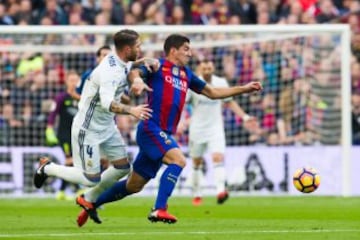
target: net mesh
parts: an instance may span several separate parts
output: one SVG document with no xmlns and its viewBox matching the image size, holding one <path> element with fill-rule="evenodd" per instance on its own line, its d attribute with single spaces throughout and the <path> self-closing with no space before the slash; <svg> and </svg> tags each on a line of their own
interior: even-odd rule
<svg viewBox="0 0 360 240">
<path fill-rule="evenodd" d="M 263 93 L 234 97 L 247 113 L 258 118 L 262 131 L 256 133 L 248 132 L 242 125 L 241 120 L 228 109 L 224 109 L 224 117 L 227 145 L 292 145 L 296 144 L 311 145 L 316 144 L 333 145 L 340 144 L 341 128 L 340 104 L 341 64 L 340 35 L 332 33 L 315 33 L 283 34 L 267 32 L 268 33 L 218 33 L 214 34 L 198 33 L 189 34 L 193 51 L 193 58 L 189 65 L 196 72 L 198 62 L 205 58 L 214 61 L 217 75 L 225 77 L 231 85 L 245 84 L 251 81 L 258 80 L 263 81 L 264 89 Z M 17 146 L 46 146 L 45 139 L 46 122 L 54 97 L 64 89 L 64 82 L 67 72 L 74 69 L 79 75 L 95 66 L 95 52 L 101 46 L 107 44 L 111 45 L 111 34 L 0 34 L 0 144 L 1 148 L 0 157 L 1 170 L 0 175 L 0 192 L 15 191 L 13 176 L 6 170 L 12 166 L 10 154 L 7 148 Z M 141 34 L 143 42 L 143 52 L 144 56 L 162 57 L 162 42 L 168 34 Z M 31 177 L 38 154 L 23 155 L 27 162 L 23 167 L 24 174 L 23 183 L 19 185 L 27 192 L 33 192 Z M 134 137 L 135 121 L 127 116 L 121 116 L 118 120 L 119 127 L 129 144 L 135 144 Z M 187 145 L 187 131 L 177 136 L 181 144 Z M 133 103 L 140 103 L 144 101 L 143 97 L 133 99 Z M 186 119 L 191 114 L 184 114 Z"/>
</svg>

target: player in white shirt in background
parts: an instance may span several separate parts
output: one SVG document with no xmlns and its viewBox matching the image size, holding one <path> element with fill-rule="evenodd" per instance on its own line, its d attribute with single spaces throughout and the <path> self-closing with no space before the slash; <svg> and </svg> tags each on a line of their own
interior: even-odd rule
<svg viewBox="0 0 360 240">
<path fill-rule="evenodd" d="M 135 61 L 140 53 L 140 46 L 141 44 L 138 33 L 132 30 L 125 29 L 116 33 L 113 38 L 115 47 L 115 51 L 107 55 L 93 71 L 85 84 L 79 103 L 79 110 L 73 121 L 72 130 L 72 144 L 74 163 L 74 167 L 67 167 L 50 162 L 49 158 L 45 157 L 41 158 L 39 167 L 34 175 L 34 185 L 38 188 L 42 187 L 48 176 L 53 176 L 61 178 L 73 183 L 81 184 L 85 186 L 94 187 L 90 192 L 77 198 L 77 203 L 83 207 L 81 203 L 83 199 L 90 203 L 95 201 L 99 194 L 127 174 L 130 170 L 126 145 L 114 121 L 115 114 L 129 114 L 141 120 L 148 119 L 151 115 L 151 109 L 149 109 L 147 104 L 136 106 L 131 106 L 120 103 L 120 97 L 127 85 L 127 73 L 130 69 L 133 61 Z M 100 156 L 105 155 L 112 165 L 103 172 L 100 171 Z M 136 93 L 140 89 L 151 90 L 141 82 L 134 82 L 131 89 Z M 158 62 L 152 61 L 156 65 L 151 67 L 157 68 Z"/>
<path fill-rule="evenodd" d="M 217 203 L 222 204 L 228 199 L 229 195 L 225 187 L 226 177 L 224 162 L 224 154 L 226 145 L 222 109 L 223 105 L 229 108 L 238 116 L 242 118 L 247 129 L 254 129 L 259 126 L 256 119 L 247 115 L 239 105 L 232 98 L 228 98 L 220 100 L 214 100 L 210 99 L 205 96 L 189 91 L 187 97 L 188 103 L 192 105 L 192 112 L 189 129 L 189 154 L 193 161 L 193 174 L 192 178 L 193 196 L 193 205 L 197 206 L 202 204 L 202 199 L 201 184 L 203 176 L 202 170 L 202 166 L 204 162 L 203 155 L 207 150 L 211 153 L 213 165 L 217 197 Z M 199 64 L 199 76 L 208 83 L 216 87 L 228 87 L 228 83 L 226 79 L 213 74 L 215 69 L 212 61 L 204 60 Z"/>
</svg>

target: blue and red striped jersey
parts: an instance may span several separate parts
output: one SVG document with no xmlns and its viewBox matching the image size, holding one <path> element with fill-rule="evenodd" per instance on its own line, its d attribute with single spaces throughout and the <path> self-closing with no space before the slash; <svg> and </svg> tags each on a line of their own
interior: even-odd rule
<svg viewBox="0 0 360 240">
<path fill-rule="evenodd" d="M 149 106 L 153 111 L 152 116 L 148 121 L 152 121 L 160 126 L 161 129 L 167 132 L 174 134 L 176 130 L 185 102 L 186 95 L 188 88 L 198 93 L 202 91 L 206 84 L 206 83 L 195 75 L 190 68 L 178 66 L 165 59 L 160 59 L 160 66 L 159 70 L 155 72 L 151 72 L 144 66 L 140 67 L 143 73 L 145 82 L 154 90 L 152 92 L 148 92 L 148 96 L 147 98 Z"/>
</svg>

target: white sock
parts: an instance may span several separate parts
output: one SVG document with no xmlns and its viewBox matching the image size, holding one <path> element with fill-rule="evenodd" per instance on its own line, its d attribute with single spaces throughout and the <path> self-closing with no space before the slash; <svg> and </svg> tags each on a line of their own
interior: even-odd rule
<svg viewBox="0 0 360 240">
<path fill-rule="evenodd" d="M 103 172 L 101 176 L 101 180 L 99 183 L 84 194 L 86 200 L 91 202 L 95 202 L 101 193 L 103 192 L 114 184 L 120 179 L 129 173 L 130 169 L 130 168 L 119 169 L 115 168 L 112 166 L 110 166 Z"/>
<path fill-rule="evenodd" d="M 203 175 L 201 168 L 200 167 L 198 168 L 194 168 L 193 171 L 193 177 L 192 181 L 193 195 L 195 197 L 202 197 L 201 186 Z"/>
<path fill-rule="evenodd" d="M 46 165 L 44 169 L 44 171 L 47 175 L 51 176 L 58 177 L 72 183 L 85 185 L 86 186 L 90 187 L 94 186 L 98 183 L 97 182 L 93 182 L 86 178 L 82 170 L 78 168 L 74 167 L 60 165 L 53 163 L 49 163 L 51 164 Z"/>
<path fill-rule="evenodd" d="M 218 194 L 225 191 L 225 170 L 224 163 L 222 162 L 220 163 L 214 163 L 214 174 L 216 190 L 217 194 Z"/>
</svg>

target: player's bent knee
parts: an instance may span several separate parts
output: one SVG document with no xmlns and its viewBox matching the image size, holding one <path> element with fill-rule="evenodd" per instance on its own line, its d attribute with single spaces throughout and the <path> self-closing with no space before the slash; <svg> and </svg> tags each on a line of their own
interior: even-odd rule
<svg viewBox="0 0 360 240">
<path fill-rule="evenodd" d="M 143 189 L 144 185 L 136 183 L 129 183 L 128 181 L 127 186 L 127 190 L 131 193 L 137 193 L 141 191 Z"/>
<path fill-rule="evenodd" d="M 193 167 L 196 167 L 194 168 L 199 167 L 201 166 L 203 162 L 203 158 L 201 157 L 195 157 L 197 158 L 193 158 Z"/>
<path fill-rule="evenodd" d="M 126 185 L 127 191 L 130 193 L 135 193 L 140 192 L 149 180 L 150 179 L 145 178 L 141 175 L 136 172 L 137 171 L 132 171 L 129 176 Z"/>
<path fill-rule="evenodd" d="M 129 162 L 127 158 L 123 158 L 118 160 L 112 161 L 111 160 L 111 164 L 116 168 L 120 168 L 124 167 L 129 166 Z"/>
<path fill-rule="evenodd" d="M 163 158 L 163 162 L 166 164 L 175 164 L 183 168 L 186 166 L 186 159 L 185 157 L 179 148 L 173 148 L 167 152 Z"/>
<path fill-rule="evenodd" d="M 101 178 L 100 174 L 90 174 L 84 173 L 84 175 L 87 181 L 82 184 L 86 185 L 88 187 L 93 187 L 99 183 L 101 179 Z"/>
<path fill-rule="evenodd" d="M 172 162 L 170 163 L 175 164 L 183 168 L 186 166 L 186 159 L 182 157 L 181 158 L 177 158 L 172 161 Z"/>
<path fill-rule="evenodd" d="M 114 168 L 120 170 L 125 170 L 123 171 L 129 170 L 130 172 L 130 164 L 127 162 L 123 163 L 114 163 L 113 166 Z"/>
<path fill-rule="evenodd" d="M 222 163 L 224 160 L 224 155 L 219 153 L 215 153 L 217 154 L 213 154 L 213 162 L 216 163 Z"/>
</svg>

